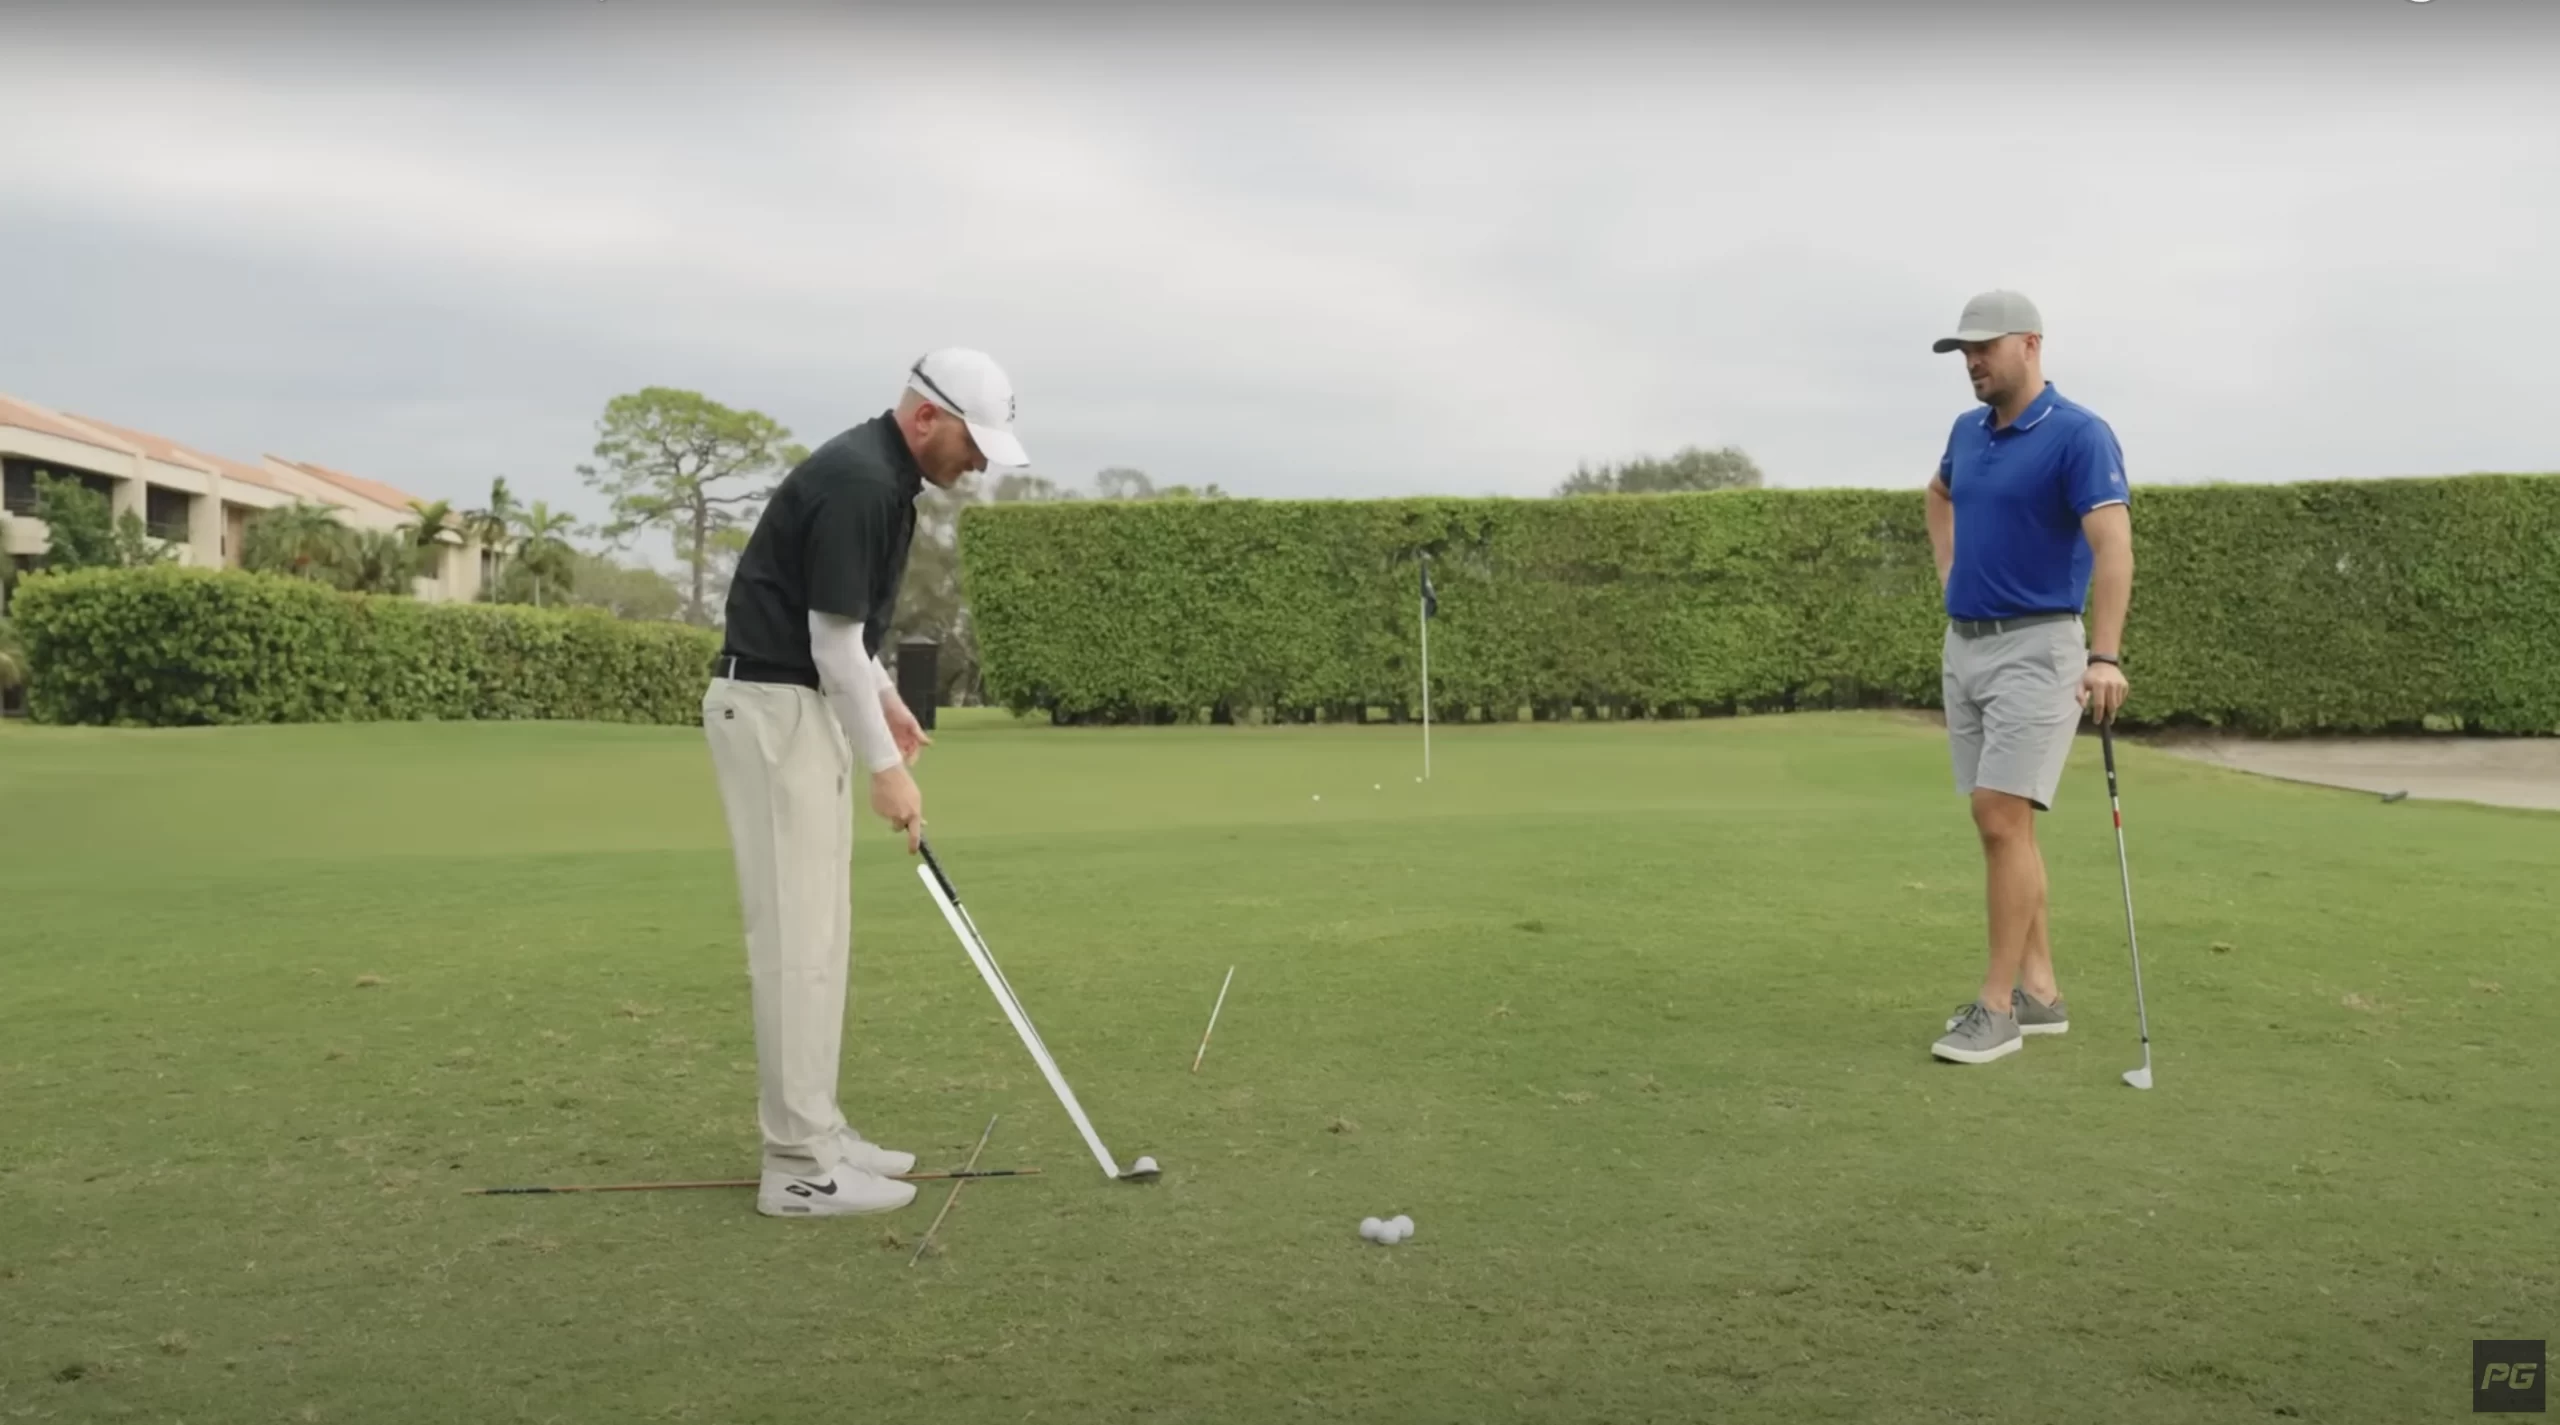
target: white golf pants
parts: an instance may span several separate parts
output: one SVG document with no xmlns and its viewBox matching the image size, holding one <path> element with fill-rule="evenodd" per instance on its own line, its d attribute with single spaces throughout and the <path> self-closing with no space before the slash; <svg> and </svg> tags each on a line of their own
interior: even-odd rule
<svg viewBox="0 0 2560 1425">
<path fill-rule="evenodd" d="M 852 1135 L 836 1100 L 850 956 L 853 759 L 845 736 L 819 691 L 798 686 L 714 678 L 703 699 L 703 716 L 733 850 L 744 924 L 760 1087 L 759 1114 L 765 1171 L 818 1174 L 832 1169 L 836 1137 Z"/>
</svg>

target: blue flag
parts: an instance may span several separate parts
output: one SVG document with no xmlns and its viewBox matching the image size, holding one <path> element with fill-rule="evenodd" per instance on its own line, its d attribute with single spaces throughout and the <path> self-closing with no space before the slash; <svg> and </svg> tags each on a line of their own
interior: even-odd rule
<svg viewBox="0 0 2560 1425">
<path fill-rule="evenodd" d="M 1425 618 L 1437 617 L 1437 602 L 1436 593 L 1428 571 L 1427 555 L 1421 563 L 1420 587 Z"/>
</svg>

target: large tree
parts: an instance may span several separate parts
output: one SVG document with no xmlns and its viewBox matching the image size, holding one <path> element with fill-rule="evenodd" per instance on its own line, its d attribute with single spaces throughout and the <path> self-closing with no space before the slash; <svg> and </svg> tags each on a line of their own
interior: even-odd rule
<svg viewBox="0 0 2560 1425">
<path fill-rule="evenodd" d="M 752 526 L 743 522 L 714 532 L 709 542 L 701 600 L 709 611 L 716 611 L 719 622 L 725 622 L 726 602 L 736 569 L 752 534 Z"/>
<path fill-rule="evenodd" d="M 712 622 L 707 580 L 719 533 L 744 525 L 777 479 L 806 454 L 779 422 L 754 410 L 734 410 L 693 391 L 651 387 L 612 399 L 598 425 L 597 466 L 579 465 L 579 473 L 610 500 L 611 518 L 602 532 L 616 542 L 652 528 L 668 531 L 677 556 L 692 572 L 685 617 L 698 625 Z"/>
<path fill-rule="evenodd" d="M 1625 494 L 1755 488 L 1762 486 L 1762 472 L 1743 450 L 1731 446 L 1710 450 L 1689 445 L 1666 459 L 1640 457 L 1614 465 L 1580 467 L 1557 488 L 1556 495 Z"/>
<path fill-rule="evenodd" d="M 1108 467 L 1096 473 L 1095 484 L 1099 497 L 1105 500 L 1143 500 L 1151 498 L 1155 493 L 1153 482 L 1143 471 L 1127 467 Z"/>
<path fill-rule="evenodd" d="M 990 484 L 981 483 L 981 487 L 994 502 L 1075 500 L 1078 496 L 1074 490 L 1027 471 L 1016 471 L 999 476 Z"/>
<path fill-rule="evenodd" d="M 622 619 L 637 621 L 666 621 L 675 619 L 682 610 L 684 594 L 665 574 L 653 568 L 623 565 L 607 558 L 573 550 L 568 557 L 571 579 L 569 598 L 575 604 L 603 609 Z"/>
</svg>

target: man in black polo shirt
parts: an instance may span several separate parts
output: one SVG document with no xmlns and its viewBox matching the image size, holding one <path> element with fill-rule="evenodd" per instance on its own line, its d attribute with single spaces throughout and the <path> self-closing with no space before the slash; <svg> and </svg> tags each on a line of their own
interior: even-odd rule
<svg viewBox="0 0 2560 1425">
<path fill-rule="evenodd" d="M 831 439 L 792 470 L 772 495 L 737 566 L 727 600 L 725 642 L 702 708 L 734 854 L 746 933 L 759 1072 L 763 1166 L 757 1209 L 770 1216 L 822 1216 L 895 1210 L 913 1200 L 913 1156 L 868 1142 L 842 1116 L 836 1092 L 850 953 L 851 789 L 857 773 L 868 781 L 870 807 L 918 849 L 922 798 L 907 768 L 929 741 L 879 658 L 905 570 L 922 485 L 946 488 L 987 465 L 1028 465 L 1012 427 L 1015 405 L 1010 381 L 986 354 L 946 348 L 917 361 L 896 407 Z"/>
</svg>

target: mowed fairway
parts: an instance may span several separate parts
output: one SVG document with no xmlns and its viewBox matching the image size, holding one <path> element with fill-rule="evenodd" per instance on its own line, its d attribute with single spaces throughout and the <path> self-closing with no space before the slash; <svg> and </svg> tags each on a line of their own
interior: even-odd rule
<svg viewBox="0 0 2560 1425">
<path fill-rule="evenodd" d="M 567 726 L 375 726 L 137 733 L 0 727 L 0 1420 L 337 1421 L 2408 1421 L 2465 1418 L 2473 1338 L 2560 1336 L 2554 1110 L 2560 1088 L 2560 818 L 2322 792 L 2120 749 L 2159 1087 L 2118 1082 L 2140 1055 L 2097 744 L 2082 745 L 2045 838 L 2071 1032 L 1985 1069 L 1932 1063 L 1926 1045 L 1980 977 L 1980 863 L 1935 730 L 1915 718 L 1814 715 L 1703 724 L 1441 728 L 1427 786 L 1412 729 L 1058 730 L 979 715 L 947 723 L 922 772 L 936 848 L 1112 1151 L 1163 1162 L 1155 1185 L 1106 1183 L 886 831 L 863 814 L 844 1104 L 867 1133 L 950 1168 L 1000 1113 L 982 1167 L 1040 1166 L 1043 1176 L 971 1184 L 920 1265 L 908 1259 L 948 1185 L 892 1217 L 805 1224 L 759 1219 L 749 1191 L 473 1198 L 468 1186 L 752 1176 L 754 1056 L 729 856 L 698 731 Z M 1404 1212 L 1419 1233 L 1395 1248 L 1360 1241 L 1358 1220 Z M 1228 967 L 1236 976 L 1204 1068 L 1188 1068 Z"/>
</svg>

